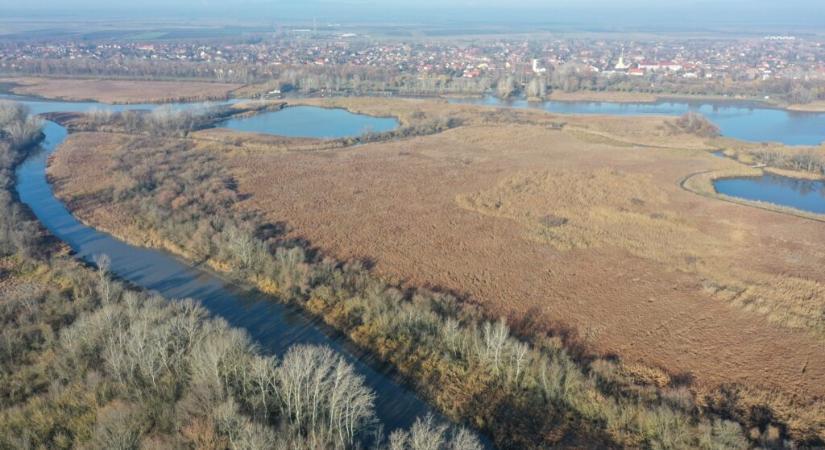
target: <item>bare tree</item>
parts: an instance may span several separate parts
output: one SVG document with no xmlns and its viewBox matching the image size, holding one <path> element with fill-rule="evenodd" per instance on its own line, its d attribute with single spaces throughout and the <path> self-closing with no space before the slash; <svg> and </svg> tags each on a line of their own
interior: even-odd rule
<svg viewBox="0 0 825 450">
<path fill-rule="evenodd" d="M 110 257 L 106 254 L 99 254 L 94 257 L 95 265 L 97 266 L 98 284 L 98 291 L 102 304 L 109 304 L 111 300 L 111 293 L 112 289 L 111 280 L 109 276 L 109 272 L 111 263 Z"/>
<path fill-rule="evenodd" d="M 513 363 L 515 370 L 515 378 L 514 382 L 518 384 L 520 382 L 520 378 L 521 372 L 526 362 L 527 357 L 529 353 L 529 346 L 525 343 L 518 341 L 513 345 L 512 355 Z"/>
<path fill-rule="evenodd" d="M 701 114 L 691 111 L 690 111 L 677 118 L 675 121 L 676 126 L 686 133 L 694 134 L 701 137 L 717 137 L 720 133 L 720 129 Z"/>
<path fill-rule="evenodd" d="M 106 409 L 99 413 L 97 419 L 97 424 L 94 431 L 94 443 L 97 448 L 103 448 L 115 450 L 137 450 L 140 446 L 140 438 L 141 434 L 133 409 L 127 405 L 117 404 Z"/>
<path fill-rule="evenodd" d="M 238 329 L 229 328 L 222 320 L 215 320 L 208 323 L 204 328 L 204 337 L 198 341 L 190 356 L 190 369 L 192 373 L 193 383 L 201 384 L 208 386 L 216 399 L 225 399 L 229 393 L 230 381 L 229 377 L 237 373 L 237 369 L 245 362 L 243 358 L 251 352 L 251 344 L 246 334 Z"/>
<path fill-rule="evenodd" d="M 535 77 L 527 84 L 526 93 L 528 99 L 537 100 L 541 100 L 545 98 L 547 94 L 547 87 L 546 82 L 543 78 L 539 77 Z"/>
<path fill-rule="evenodd" d="M 261 241 L 254 238 L 251 233 L 233 225 L 229 225 L 224 230 L 225 239 L 229 245 L 229 250 L 232 256 L 237 259 L 241 266 L 241 269 L 253 269 L 260 260 L 259 256 L 267 252 L 264 245 Z"/>
<path fill-rule="evenodd" d="M 447 318 L 444 324 L 441 328 L 441 332 L 447 345 L 454 357 L 457 357 L 464 351 L 463 346 L 463 334 L 458 321 L 452 318 Z"/>
<path fill-rule="evenodd" d="M 363 377 L 357 375 L 353 367 L 327 347 L 307 346 L 295 346 L 288 351 L 278 371 L 280 383 L 283 413 L 288 419 L 292 427 L 302 431 L 319 444 L 328 443 L 344 446 L 352 446 L 357 435 L 371 426 L 375 419 L 373 409 L 374 393 L 364 385 Z"/>
<path fill-rule="evenodd" d="M 113 122 L 115 117 L 115 113 L 111 109 L 103 108 L 94 108 L 88 112 L 87 116 L 92 124 L 94 126 L 98 127 L 103 125 L 107 125 Z"/>
<path fill-rule="evenodd" d="M 19 103 L 6 101 L 0 101 L 0 138 L 5 137 L 13 148 L 22 148 L 27 146 L 33 144 L 40 135 L 43 123 L 39 118 L 30 115 L 30 111 L 26 106 Z"/>
<path fill-rule="evenodd" d="M 13 124 L 16 123 L 25 121 L 29 114 L 29 110 L 25 105 L 15 102 L 3 100 L 0 100 L 0 129 L 4 129 Z"/>
<path fill-rule="evenodd" d="M 436 421 L 432 415 L 427 415 L 424 419 L 418 418 L 409 431 L 403 430 L 397 430 L 390 435 L 388 450 L 482 450 L 482 445 L 476 436 L 464 428 L 450 431 L 447 425 Z"/>
<path fill-rule="evenodd" d="M 500 362 L 505 345 L 509 336 L 509 329 L 502 318 L 494 324 L 489 322 L 485 322 L 482 328 L 482 336 L 485 347 L 484 350 L 484 355 L 487 360 L 492 362 L 495 371 L 498 371 Z"/>
<path fill-rule="evenodd" d="M 274 358 L 255 356 L 252 360 L 247 369 L 249 377 L 250 389 L 250 394 L 253 411 L 265 421 L 269 421 L 272 410 L 278 407 L 279 396 L 278 389 L 278 373 L 277 362 Z"/>
<path fill-rule="evenodd" d="M 280 289 L 290 293 L 294 291 L 299 292 L 305 289 L 309 273 L 308 267 L 305 263 L 306 257 L 304 251 L 299 247 L 293 247 L 289 249 L 278 248 L 275 255 L 277 263 L 278 273 L 276 280 Z"/>
<path fill-rule="evenodd" d="M 449 447 L 449 450 L 482 450 L 483 447 L 477 436 L 471 431 L 466 428 L 462 427 L 455 432 Z"/>
<path fill-rule="evenodd" d="M 511 97 L 515 94 L 516 90 L 516 86 L 515 79 L 510 75 L 499 79 L 497 83 L 496 88 L 497 96 L 502 99 L 507 99 Z"/>
</svg>

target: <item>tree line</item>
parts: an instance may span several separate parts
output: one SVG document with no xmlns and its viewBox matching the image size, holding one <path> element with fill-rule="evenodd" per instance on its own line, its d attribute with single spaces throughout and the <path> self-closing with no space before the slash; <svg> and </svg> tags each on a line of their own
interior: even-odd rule
<svg viewBox="0 0 825 450">
<path fill-rule="evenodd" d="M 14 194 L 14 168 L 25 156 L 26 150 L 41 138 L 41 123 L 37 118 L 31 117 L 23 106 L 12 102 L 0 101 L 0 207 L 3 213 L 0 219 L 0 257 L 21 254 L 31 258 L 39 255 L 41 246 L 39 242 L 40 232 L 36 222 L 31 220 L 17 201 Z"/>
<path fill-rule="evenodd" d="M 237 105 L 204 103 L 200 104 L 180 106 L 166 105 L 160 106 L 149 111 L 131 110 L 118 112 L 105 108 L 96 108 L 85 114 L 85 120 L 72 122 L 73 128 L 77 130 L 92 129 L 103 129 L 124 131 L 130 133 L 146 133 L 154 136 L 171 137 L 185 137 L 191 132 L 213 126 L 221 121 L 237 115 L 252 114 L 267 110 L 280 109 L 285 104 L 262 101 L 255 101 Z"/>
<path fill-rule="evenodd" d="M 822 149 L 815 149 L 795 150 L 784 148 L 772 148 L 766 145 L 764 148 L 743 149 L 735 152 L 737 159 L 739 151 L 746 154 L 756 162 L 764 164 L 771 167 L 812 173 L 825 176 L 825 154 Z"/>
<path fill-rule="evenodd" d="M 374 410 L 374 394 L 350 364 L 326 346 L 292 346 L 281 359 L 263 353 L 243 330 L 232 328 L 222 319 L 210 317 L 204 308 L 192 300 L 171 301 L 129 288 L 111 278 L 108 258 L 101 254 L 92 270 L 67 256 L 14 196 L 14 167 L 21 162 L 41 134 L 23 106 L 0 103 L 0 306 L 0 449 L 66 448 L 134 449 L 143 448 L 269 449 L 365 448 L 401 450 L 480 450 L 479 440 L 465 429 L 445 426 L 431 417 L 420 418 L 410 430 L 396 430 L 384 438 Z M 30 132 L 21 135 L 16 131 L 22 127 Z"/>
<path fill-rule="evenodd" d="M 755 79 L 734 75 L 712 78 L 689 79 L 652 72 L 643 76 L 608 76 L 580 63 L 570 62 L 549 68 L 545 76 L 525 72 L 497 71 L 470 78 L 464 77 L 462 72 L 438 74 L 411 73 L 395 68 L 382 68 L 347 65 L 326 66 L 292 65 L 279 66 L 237 62 L 150 61 L 137 58 L 126 58 L 116 60 L 57 59 L 26 60 L 17 62 L 10 75 L 97 77 L 152 80 L 184 80 L 188 79 L 249 84 L 259 84 L 256 93 L 262 94 L 274 89 L 299 92 L 305 95 L 395 95 L 408 96 L 479 95 L 493 93 L 505 99 L 518 93 L 534 99 L 542 99 L 553 89 L 567 92 L 584 91 L 605 91 L 634 92 L 665 95 L 696 95 L 762 98 L 766 96 L 792 104 L 802 104 L 825 100 L 825 82 L 819 80 Z"/>
</svg>

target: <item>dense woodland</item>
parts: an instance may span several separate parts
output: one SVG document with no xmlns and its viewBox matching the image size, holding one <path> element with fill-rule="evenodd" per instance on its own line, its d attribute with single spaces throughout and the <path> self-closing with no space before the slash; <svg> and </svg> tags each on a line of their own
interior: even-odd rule
<svg viewBox="0 0 825 450">
<path fill-rule="evenodd" d="M 380 359 L 394 366 L 422 395 L 453 420 L 467 422 L 489 434 L 500 448 L 590 447 L 735 449 L 756 446 L 779 448 L 792 445 L 790 440 L 817 442 L 816 431 L 805 427 L 790 429 L 767 404 L 750 400 L 744 387 L 729 385 L 698 399 L 683 379 L 655 369 L 592 356 L 574 336 L 527 320 L 508 324 L 500 319 L 485 317 L 481 311 L 447 294 L 423 290 L 401 290 L 374 276 L 361 263 L 333 261 L 306 242 L 293 242 L 283 237 L 283 225 L 269 224 L 253 213 L 242 213 L 234 207 L 240 198 L 235 183 L 211 148 L 193 140 L 143 134 L 132 137 L 115 152 L 112 168 L 121 181 L 115 189 L 98 193 L 100 204 L 117 203 L 135 212 L 132 232 L 151 233 L 183 249 L 187 256 L 222 269 L 285 302 L 293 303 L 316 315 Z M 685 118 L 685 127 L 702 127 L 701 118 Z"/>
<path fill-rule="evenodd" d="M 425 96 L 444 95 L 481 95 L 492 91 L 502 98 L 518 95 L 540 100 L 553 90 L 569 92 L 582 91 L 607 91 L 634 92 L 667 95 L 700 95 L 757 98 L 767 97 L 792 104 L 803 104 L 825 99 L 825 83 L 813 80 L 756 80 L 721 78 L 715 79 L 688 79 L 653 73 L 643 76 L 605 76 L 577 63 L 567 63 L 552 69 L 547 75 L 537 76 L 530 73 L 509 73 L 493 74 L 467 79 L 458 74 L 450 75 L 409 74 L 399 70 L 346 65 L 338 66 L 261 66 L 256 64 L 143 60 L 103 61 L 58 59 L 22 61 L 10 75 L 101 77 L 159 80 L 193 79 L 226 82 L 260 84 L 259 94 L 276 88 L 286 92 L 295 91 L 306 95 L 321 94 Z"/>
<path fill-rule="evenodd" d="M 3 102 L 0 106 L 0 449 L 71 448 L 122 449 L 157 448 L 243 449 L 362 448 L 367 444 L 387 450 L 473 450 L 482 448 L 477 438 L 465 429 L 452 429 L 428 417 L 419 419 L 410 430 L 398 430 L 384 438 L 373 408 L 374 395 L 349 363 L 327 347 L 294 346 L 280 359 L 262 353 L 244 332 L 208 316 L 206 310 L 191 300 L 171 301 L 129 289 L 110 278 L 106 255 L 98 257 L 96 271 L 75 261 L 40 226 L 14 196 L 14 169 L 41 136 L 40 123 L 19 106 Z"/>
</svg>

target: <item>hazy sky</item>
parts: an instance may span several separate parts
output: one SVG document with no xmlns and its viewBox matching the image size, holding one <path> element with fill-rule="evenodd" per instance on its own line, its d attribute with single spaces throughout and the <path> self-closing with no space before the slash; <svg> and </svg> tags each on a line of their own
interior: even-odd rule
<svg viewBox="0 0 825 450">
<path fill-rule="evenodd" d="M 0 0 L 0 16 L 36 17 L 46 14 L 64 14 L 130 18 L 151 17 L 187 18 L 218 17 L 243 19 L 256 18 L 270 20 L 295 20 L 356 21 L 425 22 L 429 20 L 463 22 L 494 22 L 599 23 L 615 22 L 617 26 L 628 25 L 669 25 L 699 28 L 729 24 L 804 26 L 825 25 L 825 0 L 530 0 L 229 0 L 31 0 L 25 3 L 18 0 Z"/>
</svg>

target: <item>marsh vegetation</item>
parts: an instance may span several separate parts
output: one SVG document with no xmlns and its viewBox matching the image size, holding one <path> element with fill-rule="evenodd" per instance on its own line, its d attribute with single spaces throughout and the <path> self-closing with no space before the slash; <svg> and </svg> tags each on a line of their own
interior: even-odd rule
<svg viewBox="0 0 825 450">
<path fill-rule="evenodd" d="M 119 181 L 116 187 L 96 194 L 95 202 L 126 208 L 133 213 L 129 231 L 137 241 L 149 234 L 196 261 L 203 261 L 286 302 L 299 306 L 323 319 L 372 354 L 396 368 L 420 393 L 453 420 L 468 423 L 491 435 L 495 443 L 502 448 L 540 448 L 544 446 L 594 444 L 608 447 L 699 448 L 742 448 L 750 442 L 780 442 L 783 437 L 772 437 L 780 427 L 773 419 L 757 422 L 744 405 L 699 399 L 678 380 L 661 371 L 638 371 L 619 361 L 594 357 L 574 341 L 542 330 L 539 324 L 520 323 L 515 329 L 448 294 L 424 289 L 401 289 L 375 276 L 362 263 L 334 261 L 307 242 L 285 238 L 283 224 L 271 224 L 261 214 L 236 209 L 242 199 L 235 181 L 215 155 L 193 140 L 162 137 L 132 136 L 114 148 L 112 167 Z M 398 434 L 393 441 L 402 449 L 415 439 Z M 758 430 L 749 442 L 742 433 L 742 425 Z"/>
</svg>

